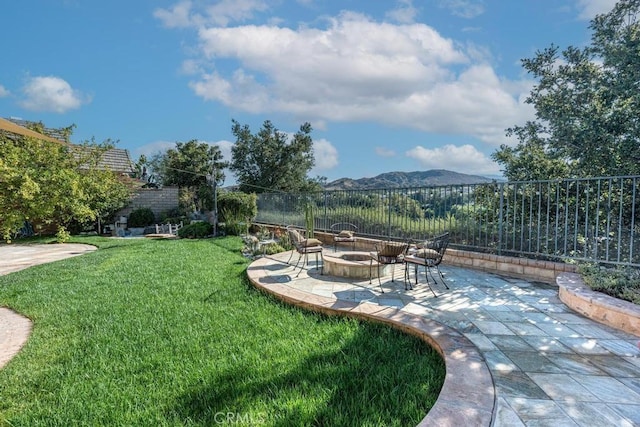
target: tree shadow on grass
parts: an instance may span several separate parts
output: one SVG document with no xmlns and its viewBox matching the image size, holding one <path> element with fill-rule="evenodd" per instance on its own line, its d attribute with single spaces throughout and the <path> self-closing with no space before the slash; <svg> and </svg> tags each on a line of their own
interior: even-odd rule
<svg viewBox="0 0 640 427">
<path fill-rule="evenodd" d="M 351 338 L 338 347 L 318 345 L 308 357 L 301 358 L 296 365 L 274 365 L 266 372 L 263 364 L 262 373 L 256 374 L 254 366 L 249 366 L 242 361 L 216 376 L 202 380 L 206 382 L 181 395 L 167 415 L 181 421 L 203 425 L 214 425 L 232 421 L 238 424 L 287 425 L 295 426 L 310 425 L 362 425 L 401 426 L 418 424 L 435 402 L 444 379 L 444 361 L 427 344 L 410 335 L 395 339 L 389 334 L 401 334 L 383 325 L 361 325 L 374 329 L 367 331 L 359 329 Z"/>
</svg>

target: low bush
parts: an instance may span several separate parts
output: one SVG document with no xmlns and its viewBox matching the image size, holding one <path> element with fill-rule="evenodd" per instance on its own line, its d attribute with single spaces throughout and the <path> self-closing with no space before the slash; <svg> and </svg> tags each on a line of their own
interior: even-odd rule
<svg viewBox="0 0 640 427">
<path fill-rule="evenodd" d="M 628 267 L 608 268 L 600 267 L 596 265 L 591 264 L 579 266 L 579 272 L 582 274 L 584 282 L 592 289 L 620 299 L 632 302 L 636 304 L 640 304 L 640 269 Z"/>
<path fill-rule="evenodd" d="M 197 222 L 185 226 L 178 230 L 178 236 L 181 238 L 189 238 L 193 239 L 204 238 L 210 236 L 213 232 L 213 227 L 211 223 L 205 222 Z"/>
<path fill-rule="evenodd" d="M 144 227 L 155 224 L 155 215 L 151 209 L 146 207 L 142 208 L 138 208 L 132 211 L 129 216 L 127 223 L 128 227 Z"/>
</svg>

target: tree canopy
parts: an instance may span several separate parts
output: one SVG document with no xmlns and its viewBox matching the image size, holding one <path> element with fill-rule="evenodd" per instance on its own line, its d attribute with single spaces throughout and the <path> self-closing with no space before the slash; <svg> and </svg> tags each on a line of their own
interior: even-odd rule
<svg viewBox="0 0 640 427">
<path fill-rule="evenodd" d="M 267 119 L 257 133 L 253 134 L 248 125 L 241 125 L 236 120 L 232 120 L 232 131 L 237 140 L 232 149 L 232 159 L 230 168 L 236 175 L 241 191 L 258 193 L 273 191 L 300 192 L 315 190 L 319 188 L 318 181 L 308 178 L 307 174 L 315 164 L 313 152 L 313 143 L 311 135 L 312 128 L 309 123 L 302 124 L 299 130 L 291 137 L 286 133 L 280 131 Z"/>
<path fill-rule="evenodd" d="M 523 67 L 538 80 L 526 101 L 535 107 L 536 119 L 507 129 L 507 135 L 516 136 L 519 143 L 514 147 L 503 145 L 491 157 L 504 167 L 505 176 L 511 180 L 526 180 L 615 175 L 640 175 L 640 24 L 638 20 L 640 9 L 640 0 L 620 0 L 608 14 L 599 15 L 591 21 L 590 27 L 592 31 L 591 44 L 583 48 L 569 47 L 561 52 L 555 45 L 537 52 L 534 58 L 522 60 Z"/>
<path fill-rule="evenodd" d="M 125 205 L 130 197 L 130 188 L 112 172 L 98 168 L 99 161 L 103 153 L 113 146 L 109 141 L 99 144 L 88 142 L 80 146 L 60 144 L 29 137 L 10 137 L 5 134 L 0 134 L 0 232 L 6 241 L 23 225 L 25 220 L 40 223 L 68 227 L 71 222 L 81 223 L 107 217 Z"/>
<path fill-rule="evenodd" d="M 212 209 L 213 201 L 213 195 L 211 189 L 213 179 L 218 184 L 224 181 L 225 176 L 223 170 L 229 165 L 222 160 L 223 156 L 219 147 L 195 140 L 191 140 L 187 142 L 176 142 L 175 148 L 171 148 L 164 153 L 155 156 L 151 162 L 154 173 L 163 185 L 172 185 L 180 187 L 184 190 L 183 194 L 187 196 L 184 199 L 189 209 Z"/>
</svg>

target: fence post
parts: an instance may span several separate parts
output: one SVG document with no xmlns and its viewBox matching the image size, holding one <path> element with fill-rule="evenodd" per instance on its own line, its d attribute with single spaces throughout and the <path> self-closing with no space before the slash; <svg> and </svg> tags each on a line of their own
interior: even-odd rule
<svg viewBox="0 0 640 427">
<path fill-rule="evenodd" d="M 391 239 L 391 209 L 392 211 L 391 202 L 391 189 L 388 189 L 388 201 L 387 199 L 388 205 L 388 222 L 387 239 Z"/>
<path fill-rule="evenodd" d="M 503 218 L 504 196 L 504 183 L 500 183 L 498 188 L 500 193 L 499 211 L 498 238 L 498 242 L 497 255 L 501 255 L 502 248 L 503 226 Z"/>
<path fill-rule="evenodd" d="M 328 228 L 328 223 L 327 218 L 328 220 L 327 213 L 327 192 L 326 189 L 323 193 L 324 201 L 324 217 L 323 221 L 324 225 L 324 231 L 327 231 L 329 227 Z"/>
</svg>

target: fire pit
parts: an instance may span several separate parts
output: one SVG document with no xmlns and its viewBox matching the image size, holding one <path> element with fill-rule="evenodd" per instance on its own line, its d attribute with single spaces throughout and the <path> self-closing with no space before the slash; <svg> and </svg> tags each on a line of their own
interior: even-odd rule
<svg viewBox="0 0 640 427">
<path fill-rule="evenodd" d="M 368 279 L 370 274 L 369 270 L 371 259 L 369 252 L 363 252 L 356 251 L 352 252 L 345 252 L 325 253 L 323 258 L 324 262 L 324 274 L 341 277 L 364 279 Z M 378 264 L 374 259 L 371 270 L 371 277 L 378 278 Z M 380 269 L 381 276 L 388 273 L 384 269 L 390 266 L 386 265 Z"/>
</svg>

